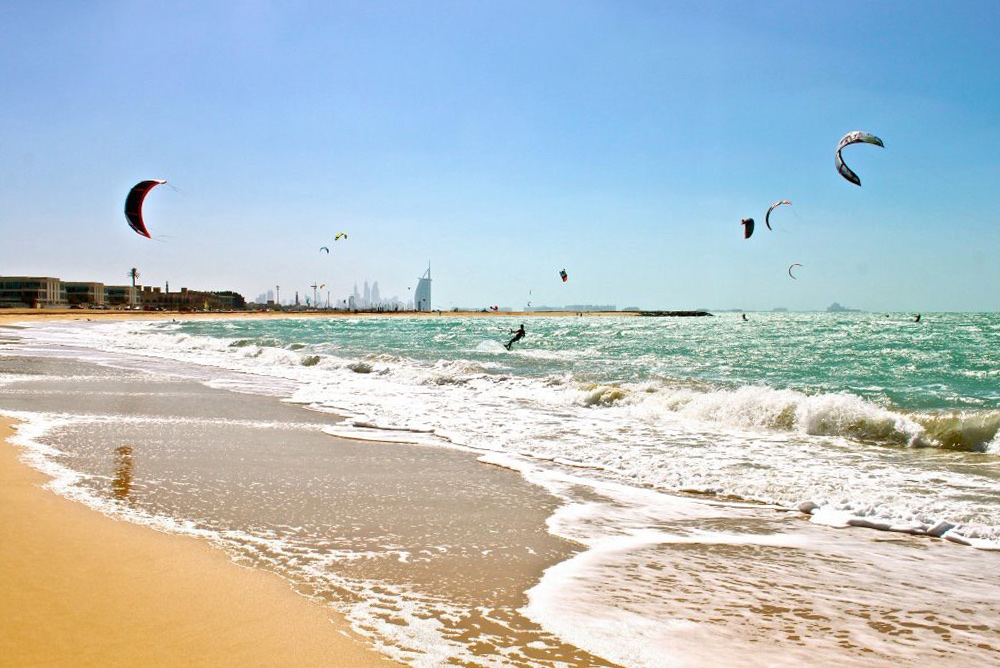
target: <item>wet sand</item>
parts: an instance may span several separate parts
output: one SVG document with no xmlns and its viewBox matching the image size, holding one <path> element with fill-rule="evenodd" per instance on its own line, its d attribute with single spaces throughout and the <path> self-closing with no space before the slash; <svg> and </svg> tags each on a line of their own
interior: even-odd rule
<svg viewBox="0 0 1000 668">
<path fill-rule="evenodd" d="M 287 583 L 275 575 L 236 566 L 225 554 L 196 539 L 163 533 L 111 519 L 41 488 L 47 478 L 18 460 L 19 449 L 5 440 L 13 434 L 12 421 L 0 416 L 0 664 L 6 666 L 161 666 L 249 667 L 254 666 L 394 666 L 366 647 L 333 612 L 293 592 Z"/>
<path fill-rule="evenodd" d="M 545 521 L 559 502 L 512 471 L 477 462 L 475 455 L 455 450 L 343 439 L 324 434 L 321 427 L 341 418 L 263 396 L 212 388 L 192 379 L 162 376 L 145 369 L 114 369 L 70 359 L 5 356 L 0 370 L 32 379 L 14 384 L 1 398 L 5 411 L 82 416 L 84 421 L 59 430 L 66 464 L 92 478 L 98 494 L 125 507 L 143 507 L 194 519 L 202 527 L 221 517 L 223 525 L 246 533 L 264 522 L 293 542 L 303 527 L 325 530 L 329 547 L 367 555 L 364 559 L 330 563 L 327 567 L 354 581 L 376 580 L 435 592 L 472 611 L 467 619 L 443 623 L 451 637 L 487 635 L 501 644 L 480 643 L 476 651 L 492 656 L 503 646 L 527 647 L 545 636 L 545 652 L 563 665 L 608 665 L 550 638 L 516 614 L 545 568 L 566 558 L 573 548 L 546 532 Z M 327 604 L 366 596 L 286 572 L 279 555 L 227 544 L 225 552 L 204 540 L 164 533 L 108 517 L 42 488 L 48 478 L 17 459 L 20 447 L 0 440 L 0 572 L 5 580 L 0 629 L 0 657 L 18 656 L 13 665 L 69 665 L 354 666 L 399 665 L 378 659 Z M 483 605 L 504 621 L 480 618 Z M 87 422 L 92 415 L 128 418 Z M 6 419 L 2 440 L 13 434 Z M 274 571 L 293 578 L 294 587 Z"/>
</svg>

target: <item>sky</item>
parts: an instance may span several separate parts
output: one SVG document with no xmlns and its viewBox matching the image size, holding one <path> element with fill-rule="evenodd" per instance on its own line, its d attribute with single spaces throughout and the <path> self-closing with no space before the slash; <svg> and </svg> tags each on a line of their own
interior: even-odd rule
<svg viewBox="0 0 1000 668">
<path fill-rule="evenodd" d="M 1000 2 L 891 1 L 445 0 L 102 2 L 0 0 L 0 275 L 29 275 L 126 285 L 133 266 L 147 285 L 238 291 L 249 299 L 280 285 L 283 299 L 319 283 L 340 300 L 367 280 L 405 301 L 429 263 L 435 308 L 583 304 L 664 309 L 822 310 L 833 302 L 871 311 L 1000 311 L 1000 51 Z M 134 234 L 122 214 L 129 187 L 144 179 L 167 179 L 146 198 L 144 215 L 153 240 Z M 875 133 L 886 147 L 859 144 L 844 149 L 844 161 L 862 178 L 860 189 L 837 174 L 833 161 L 838 140 L 852 129 Z M 781 198 L 793 201 L 772 213 L 772 231 L 762 224 L 768 206 Z M 740 219 L 756 219 L 755 235 L 744 240 Z"/>
</svg>

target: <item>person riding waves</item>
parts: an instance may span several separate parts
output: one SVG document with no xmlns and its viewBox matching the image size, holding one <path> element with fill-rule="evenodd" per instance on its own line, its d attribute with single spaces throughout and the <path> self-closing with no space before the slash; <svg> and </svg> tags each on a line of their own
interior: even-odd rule
<svg viewBox="0 0 1000 668">
<path fill-rule="evenodd" d="M 504 344 L 504 346 L 507 350 L 511 350 L 511 346 L 513 343 L 518 341 L 525 336 L 526 332 L 523 324 L 521 324 L 518 330 L 510 330 L 514 335 L 508 343 Z"/>
</svg>

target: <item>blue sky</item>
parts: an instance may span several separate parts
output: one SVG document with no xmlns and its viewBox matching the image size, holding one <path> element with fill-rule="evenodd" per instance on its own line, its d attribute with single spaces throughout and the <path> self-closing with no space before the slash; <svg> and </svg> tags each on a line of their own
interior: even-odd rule
<svg viewBox="0 0 1000 668">
<path fill-rule="evenodd" d="M 124 284 L 129 267 L 139 267 L 144 284 L 238 290 L 249 298 L 280 284 L 283 297 L 319 281 L 341 298 L 363 280 L 378 281 L 383 296 L 403 296 L 431 261 L 435 307 L 591 303 L 658 308 L 823 309 L 833 301 L 873 311 L 1000 310 L 1000 46 L 995 38 L 1000 2 L 733 2 L 473 0 L 285 2 L 0 2 L 0 272 Z M 129 186 L 148 177 L 170 181 L 147 197 L 145 214 L 154 242 L 132 233 L 121 211 Z M 886 149 L 861 144 L 845 149 L 845 160 L 863 180 L 859 189 L 836 174 L 833 155 L 840 136 L 858 128 L 882 137 Z M 774 232 L 762 226 L 765 209 L 779 198 L 793 201 L 773 214 Z M 753 238 L 744 241 L 739 219 L 752 216 L 759 222 Z M 785 272 L 793 261 L 802 264 L 794 281 Z"/>
</svg>

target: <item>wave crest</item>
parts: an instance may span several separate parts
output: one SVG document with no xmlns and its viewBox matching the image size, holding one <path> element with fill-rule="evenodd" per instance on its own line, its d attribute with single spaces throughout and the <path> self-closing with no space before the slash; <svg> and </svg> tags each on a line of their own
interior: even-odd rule
<svg viewBox="0 0 1000 668">
<path fill-rule="evenodd" d="M 796 390 L 771 388 L 764 386 L 746 386 L 735 389 L 694 389 L 687 387 L 660 388 L 630 393 L 655 412 L 668 411 L 690 419 L 743 429 L 758 429 L 815 436 L 841 437 L 864 443 L 910 447 L 929 447 L 972 452 L 1000 453 L 1000 411 L 969 412 L 942 414 L 897 411 L 846 392 L 809 394 Z M 627 391 L 611 386 L 584 386 L 583 404 L 591 406 L 606 406 L 621 402 Z"/>
</svg>

